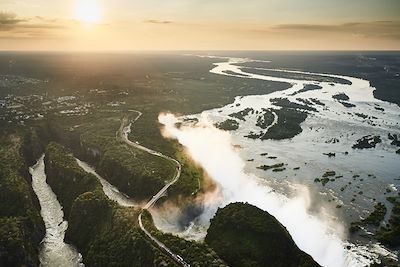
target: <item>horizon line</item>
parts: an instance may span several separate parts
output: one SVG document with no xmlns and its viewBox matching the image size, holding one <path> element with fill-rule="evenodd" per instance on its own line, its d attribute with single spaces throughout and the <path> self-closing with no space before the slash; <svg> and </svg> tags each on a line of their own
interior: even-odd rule
<svg viewBox="0 0 400 267">
<path fill-rule="evenodd" d="M 143 49 L 121 50 L 112 50 L 114 49 L 106 50 L 108 49 L 100 50 L 67 50 L 69 49 L 61 50 L 57 50 L 35 49 L 31 50 L 27 49 L 0 49 L 0 53 L 11 52 L 34 52 L 57 53 L 126 53 L 149 52 L 193 52 L 191 51 L 200 52 L 400 52 L 400 48 L 398 49 Z"/>
</svg>

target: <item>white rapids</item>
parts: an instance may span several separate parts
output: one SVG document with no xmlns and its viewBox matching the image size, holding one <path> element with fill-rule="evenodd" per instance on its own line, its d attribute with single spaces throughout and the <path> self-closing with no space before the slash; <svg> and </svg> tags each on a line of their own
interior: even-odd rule
<svg viewBox="0 0 400 267">
<path fill-rule="evenodd" d="M 32 176 L 32 187 L 39 200 L 41 208 L 41 215 L 45 224 L 46 229 L 46 233 L 41 246 L 39 255 L 40 265 L 44 267 L 48 266 L 50 267 L 55 266 L 66 267 L 83 266 L 81 254 L 71 245 L 64 242 L 65 231 L 68 229 L 68 222 L 63 220 L 64 214 L 62 208 L 50 186 L 46 182 L 46 175 L 44 169 L 44 156 L 42 156 L 35 165 L 30 168 L 29 170 Z"/>
</svg>

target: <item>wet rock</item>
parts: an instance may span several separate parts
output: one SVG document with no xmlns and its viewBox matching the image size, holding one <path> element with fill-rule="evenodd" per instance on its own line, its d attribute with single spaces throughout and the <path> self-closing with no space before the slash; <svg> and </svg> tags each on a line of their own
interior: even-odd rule
<svg viewBox="0 0 400 267">
<path fill-rule="evenodd" d="M 296 100 L 303 103 L 307 105 L 311 105 L 310 106 L 314 105 L 314 103 L 307 99 L 297 98 L 296 99 Z"/>
<path fill-rule="evenodd" d="M 357 143 L 352 146 L 353 149 L 364 149 L 375 148 L 377 144 L 382 142 L 380 136 L 375 136 L 367 135 L 357 140 L 356 142 Z"/>
<path fill-rule="evenodd" d="M 309 105 L 304 105 L 296 103 L 290 101 L 286 98 L 273 98 L 272 100 L 271 98 L 271 103 L 272 103 L 277 106 L 279 106 L 283 108 L 298 109 L 300 109 L 308 111 L 312 111 L 317 112 L 317 110 L 313 107 L 307 106 Z"/>
<path fill-rule="evenodd" d="M 334 138 L 330 139 L 324 142 L 327 143 L 331 143 L 336 144 L 334 143 L 339 143 L 339 139 L 337 138 Z"/>
<path fill-rule="evenodd" d="M 238 112 L 229 114 L 230 117 L 233 117 L 243 121 L 245 121 L 245 117 L 251 113 L 251 112 L 254 113 L 254 109 L 252 108 L 247 108 L 243 110 Z"/>
<path fill-rule="evenodd" d="M 355 107 L 357 106 L 353 104 L 348 102 L 343 101 L 339 101 L 339 103 L 340 103 L 347 108 L 350 108 Z"/>
<path fill-rule="evenodd" d="M 323 175 L 322 177 L 329 177 L 337 175 L 336 174 L 336 172 L 334 171 L 326 171 Z"/>
<path fill-rule="evenodd" d="M 348 101 L 350 98 L 344 93 L 340 93 L 338 94 L 334 95 L 331 97 L 337 100 Z"/>
<path fill-rule="evenodd" d="M 276 172 L 281 172 L 287 169 L 285 168 L 276 168 L 271 171 Z"/>
<path fill-rule="evenodd" d="M 368 118 L 368 115 L 366 115 L 362 113 L 354 113 L 355 115 L 359 117 L 364 119 Z"/>
<path fill-rule="evenodd" d="M 394 134 L 388 133 L 388 139 L 392 141 L 391 144 L 392 145 L 400 147 L 400 143 L 399 136 L 398 134 Z"/>
<path fill-rule="evenodd" d="M 252 139 L 258 139 L 263 136 L 263 135 L 262 131 L 261 133 L 255 133 L 251 131 L 250 133 L 244 136 L 244 137 Z"/>
<path fill-rule="evenodd" d="M 277 163 L 279 164 L 267 165 L 262 165 L 257 167 L 257 169 L 267 170 L 271 169 L 282 168 L 284 165 L 284 163 Z"/>
<path fill-rule="evenodd" d="M 314 98 L 309 99 L 316 104 L 321 106 L 325 106 L 325 104 L 319 100 L 315 98 Z"/>
</svg>

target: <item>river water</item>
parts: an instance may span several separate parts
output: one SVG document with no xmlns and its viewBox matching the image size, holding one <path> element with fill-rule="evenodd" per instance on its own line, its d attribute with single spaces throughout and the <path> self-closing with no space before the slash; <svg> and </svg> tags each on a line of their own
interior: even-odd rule
<svg viewBox="0 0 400 267">
<path fill-rule="evenodd" d="M 271 77 L 271 69 L 242 67 L 251 60 L 243 58 L 216 58 L 223 62 L 214 63 L 211 73 L 239 78 L 286 82 L 292 85 L 289 89 L 264 95 L 236 97 L 234 102 L 223 107 L 184 117 L 176 117 L 171 114 L 161 114 L 159 120 L 165 127 L 165 133 L 185 146 L 193 159 L 203 167 L 220 188 L 215 195 L 205 198 L 203 214 L 184 231 L 174 228 L 176 222 L 173 217 L 154 213 L 154 219 L 157 227 L 190 238 L 196 239 L 204 237 L 210 219 L 218 208 L 235 201 L 248 202 L 272 214 L 287 228 L 297 245 L 324 266 L 365 266 L 380 255 L 396 258 L 395 254 L 375 243 L 353 243 L 345 233 L 349 223 L 365 216 L 377 201 L 384 202 L 388 189 L 395 195 L 399 187 L 398 175 L 400 171 L 396 146 L 392 146 L 388 134 L 400 134 L 400 110 L 398 106 L 375 98 L 373 94 L 374 89 L 367 80 L 346 76 L 283 70 L 272 70 L 279 74 Z M 293 138 L 282 140 L 263 140 L 244 137 L 251 132 L 255 133 L 266 132 L 270 127 L 263 129 L 257 126 L 257 119 L 267 109 L 274 111 L 282 108 L 274 102 L 275 98 L 283 98 L 299 105 L 306 103 L 313 109 L 301 125 L 303 131 Z M 382 141 L 370 149 L 352 149 L 357 140 L 367 135 L 380 136 Z M 215 128 L 214 123 L 222 122 L 227 119 L 235 119 L 239 125 L 238 130 L 227 132 Z M 327 171 L 336 171 L 335 181 L 330 181 L 324 186 L 314 182 L 315 177 L 320 177 Z M 277 172 L 259 170 L 257 166 L 284 163 L 285 169 Z M 253 109 L 241 120 L 229 115 L 246 109 Z M 323 79 L 300 79 L 298 74 L 306 76 L 318 76 Z M 333 97 L 339 94 L 345 94 L 347 99 L 343 102 Z M 315 90 L 303 90 L 308 84 L 315 85 Z M 296 78 L 282 78 L 294 73 Z M 336 153 L 333 158 L 323 154 Z M 341 83 L 334 79 L 345 80 L 349 83 Z M 334 78 L 323 82 L 325 77 Z M 269 74 L 259 74 L 263 71 Z"/>
<path fill-rule="evenodd" d="M 65 231 L 68 229 L 68 223 L 63 219 L 64 214 L 61 206 L 50 186 L 46 182 L 46 178 L 44 160 L 44 156 L 42 156 L 35 165 L 30 168 L 30 172 L 32 176 L 32 187 L 39 200 L 41 208 L 41 215 L 45 224 L 46 232 L 44 239 L 42 241 L 40 249 L 39 258 L 41 266 L 58 267 L 68 267 L 83 266 L 81 254 L 77 251 L 75 247 L 64 242 Z"/>
</svg>

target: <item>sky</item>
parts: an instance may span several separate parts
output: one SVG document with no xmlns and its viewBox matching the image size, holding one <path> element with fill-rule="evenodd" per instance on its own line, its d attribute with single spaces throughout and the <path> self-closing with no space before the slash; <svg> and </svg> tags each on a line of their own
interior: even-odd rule
<svg viewBox="0 0 400 267">
<path fill-rule="evenodd" d="M 219 0 L 43 0 L 0 0 L 0 50 L 126 51 L 143 50 L 400 50 L 400 0 Z"/>
</svg>

